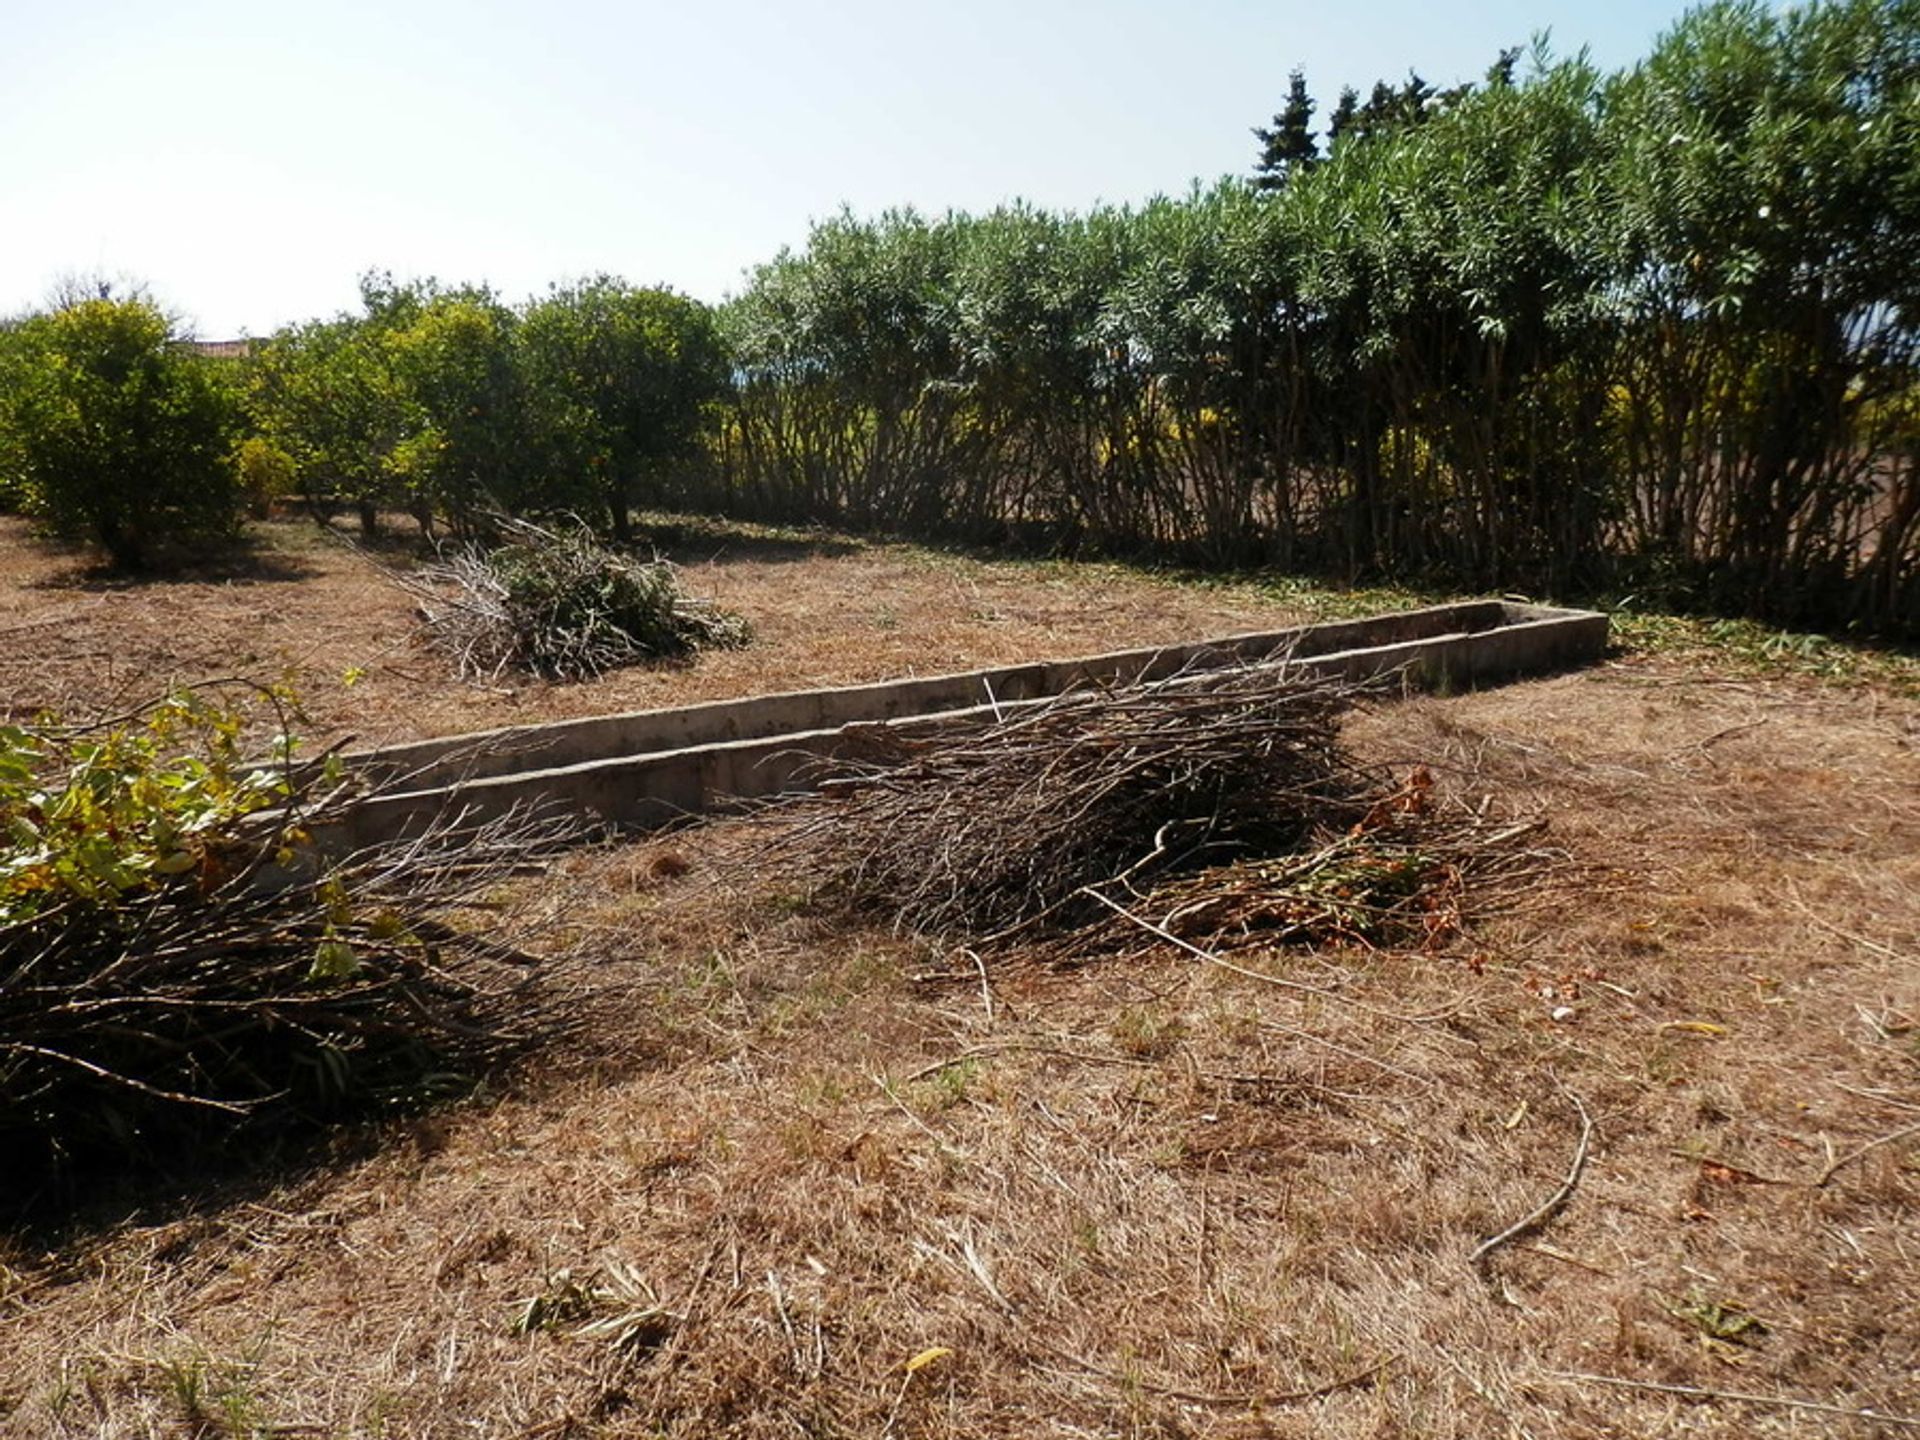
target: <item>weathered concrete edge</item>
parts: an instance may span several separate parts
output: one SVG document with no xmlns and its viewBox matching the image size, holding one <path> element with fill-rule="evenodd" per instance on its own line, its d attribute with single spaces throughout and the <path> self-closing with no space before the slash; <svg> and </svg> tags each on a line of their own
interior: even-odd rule
<svg viewBox="0 0 1920 1440">
<path fill-rule="evenodd" d="M 355 810 L 350 828 L 336 828 L 318 838 L 328 850 L 350 850 L 398 837 L 437 819 L 459 814 L 476 822 L 531 803 L 557 806 L 622 826 L 651 829 L 685 817 L 736 808 L 746 802 L 807 789 L 806 769 L 823 757 L 859 743 L 861 728 L 879 723 L 896 729 L 983 722 L 1010 707 L 1039 702 L 1044 696 L 1010 700 L 996 695 L 996 703 L 622 756 L 462 781 L 374 797 Z M 1604 614 L 1559 611 L 1497 629 L 1469 631 L 1295 658 L 1295 663 L 1317 672 L 1364 680 L 1398 671 L 1408 689 L 1459 689 L 1586 664 L 1605 652 L 1609 627 Z"/>
<path fill-rule="evenodd" d="M 1194 665 L 1238 663 L 1286 653 L 1308 656 L 1458 633 L 1480 633 L 1518 622 L 1583 613 L 1495 600 L 1473 600 L 1355 619 L 1239 634 L 1212 640 L 850 686 L 815 689 L 505 728 L 363 751 L 347 758 L 375 779 L 399 781 L 410 790 L 630 756 L 966 709 L 993 701 L 1016 702 L 1055 694 L 1074 684 L 1154 678 Z"/>
</svg>

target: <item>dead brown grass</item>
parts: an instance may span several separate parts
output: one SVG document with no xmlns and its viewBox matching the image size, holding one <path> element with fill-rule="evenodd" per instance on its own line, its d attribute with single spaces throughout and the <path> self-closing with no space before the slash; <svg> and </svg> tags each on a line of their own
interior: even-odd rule
<svg viewBox="0 0 1920 1440">
<path fill-rule="evenodd" d="M 601 898 L 568 918 L 605 964 L 588 1044 L 491 1099 L 392 1129 L 377 1152 L 281 1184 L 0 1256 L 0 1434 L 12 1436 L 1234 1436 L 1397 1437 L 1898 1436 L 1893 1421 L 1602 1383 L 1613 1379 L 1920 1418 L 1920 1135 L 1869 1146 L 1920 1119 L 1920 711 L 1875 692 L 1742 683 L 1644 659 L 1497 691 L 1381 707 L 1351 727 L 1358 756 L 1394 769 L 1425 762 L 1461 795 L 1550 820 L 1551 877 L 1445 952 L 1235 950 L 1233 960 L 1285 986 L 1160 950 L 1071 967 L 941 952 L 885 932 L 841 930 L 790 886 L 739 881 L 740 834 L 725 825 L 576 856 L 566 876 Z M 813 612 L 787 632 L 797 668 L 825 675 L 885 631 L 847 626 L 867 567 L 924 562 L 865 554 L 819 565 Z M 1021 634 L 1098 637 L 1073 592 L 1039 585 L 1019 607 Z M 1564 1206 L 1474 1267 L 1469 1256 L 1564 1185 L 1581 1131 L 1574 1096 L 1595 1122 L 1589 1157 Z M 921 594 L 945 608 L 955 581 L 944 568 Z"/>
<path fill-rule="evenodd" d="M 254 1200 L 109 1231 L 56 1257 L 13 1255 L 0 1386 L 12 1435 L 959 1435 L 1416 1436 L 1893 1435 L 1892 1423 L 1565 1378 L 1583 1374 L 1920 1417 L 1920 1141 L 1883 1143 L 1816 1183 L 1837 1159 L 1920 1118 L 1920 764 L 1912 709 L 1769 687 L 1678 686 L 1636 667 L 1385 708 L 1355 727 L 1354 744 L 1386 764 L 1422 758 L 1467 792 L 1546 811 L 1566 858 L 1553 883 L 1447 955 L 1342 951 L 1236 959 L 1310 988 L 1282 988 L 1167 952 L 1068 970 L 1005 962 L 990 971 L 887 935 L 833 930 L 799 895 L 713 883 L 737 838 L 723 828 L 581 856 L 572 867 L 606 898 L 575 921 L 618 979 L 594 1046 L 509 1095 L 396 1132 L 380 1155 Z M 1474 1268 L 1467 1257 L 1562 1184 L 1579 1134 L 1574 1095 L 1596 1122 L 1590 1159 L 1563 1209 Z M 514 1321 L 540 1295 L 562 1318 L 524 1334 Z"/>
<path fill-rule="evenodd" d="M 833 538 L 698 537 L 669 548 L 690 592 L 743 615 L 753 627 L 753 644 L 692 662 L 625 668 L 579 684 L 523 680 L 463 685 L 421 641 L 411 598 L 343 544 L 328 541 L 310 521 L 288 519 L 257 527 L 258 551 L 240 565 L 177 578 L 131 582 L 92 573 L 81 558 L 30 543 L 22 522 L 0 516 L 0 720 L 50 708 L 75 717 L 116 712 L 172 685 L 239 673 L 258 679 L 293 678 L 319 740 L 350 733 L 373 745 L 524 723 L 1165 643 L 1293 623 L 1300 612 L 1246 590 L 1203 590 L 1110 567 L 1063 567 L 930 555 L 921 549 Z M 409 564 L 401 550 L 383 558 Z"/>
</svg>

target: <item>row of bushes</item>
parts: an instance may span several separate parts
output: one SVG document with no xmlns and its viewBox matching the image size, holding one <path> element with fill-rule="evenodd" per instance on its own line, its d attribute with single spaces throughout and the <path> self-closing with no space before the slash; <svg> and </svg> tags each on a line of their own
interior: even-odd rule
<svg viewBox="0 0 1920 1440">
<path fill-rule="evenodd" d="M 468 538 L 487 514 L 578 513 L 628 540 L 631 509 L 657 488 L 664 473 L 696 456 L 711 425 L 711 409 L 727 390 L 729 367 L 711 309 L 667 290 L 634 288 L 606 277 L 562 288 L 515 308 L 483 288 L 442 289 L 431 282 L 397 286 L 388 276 L 371 275 L 362 282 L 363 313 L 291 327 L 265 343 L 251 362 L 250 399 L 263 437 L 291 460 L 299 486 L 310 499 L 356 507 L 369 525 L 382 507 L 410 509 L 429 530 L 437 519 Z"/>
<path fill-rule="evenodd" d="M 1654 585 L 1701 602 L 1920 634 L 1920 187 L 1920 5 L 1906 0 L 1843 0 L 1796 10 L 1729 2 L 1691 12 L 1640 66 L 1615 76 L 1537 52 L 1521 82 L 1503 78 L 1360 136 L 1344 130 L 1327 159 L 1145 205 L 1063 217 L 1015 206 L 985 216 L 840 218 L 817 227 L 806 248 L 762 267 L 725 317 L 740 374 L 707 504 L 754 514 L 989 536 L 1028 527 L 1109 547 L 1169 547 L 1197 559 L 1550 590 Z"/>
<path fill-rule="evenodd" d="M 285 330 L 219 385 L 149 333 L 142 364 L 179 375 L 172 389 L 106 353 L 109 424 L 70 425 L 76 440 L 43 439 L 96 402 L 51 355 L 106 324 L 110 302 L 90 301 L 19 325 L 0 420 L 0 476 L 55 525 L 77 526 L 59 489 L 226 496 L 219 486 L 159 484 L 245 455 L 255 492 L 290 483 L 324 505 L 397 508 L 469 534 L 488 510 L 596 516 L 622 538 L 636 502 L 917 533 L 1159 550 L 1198 560 L 1545 590 L 1657 585 L 1671 597 L 1825 624 L 1920 635 L 1920 227 L 1920 0 L 1837 0 L 1792 11 L 1730 0 L 1690 12 L 1639 66 L 1614 75 L 1537 51 L 1517 81 L 1508 56 L 1481 87 L 1420 94 L 1338 134 L 1324 160 L 1305 134 L 1304 85 L 1290 103 L 1287 162 L 1180 198 L 1064 216 L 1015 205 L 983 216 L 835 218 L 764 267 L 720 310 L 602 278 L 514 308 L 485 290 L 365 281 L 362 312 Z M 114 436 L 171 446 L 167 465 L 141 464 Z M 83 526 L 114 552 L 138 548 L 97 518 Z"/>
<path fill-rule="evenodd" d="M 666 290 L 637 290 L 605 277 L 563 289 L 521 307 L 509 307 L 488 291 L 366 277 L 363 313 L 288 328 L 237 358 L 203 355 L 147 298 L 86 295 L 0 329 L 0 498 L 38 517 L 55 534 L 100 545 L 117 564 L 139 569 L 164 542 L 220 540 L 235 531 L 243 511 L 297 490 L 322 513 L 353 507 L 371 529 L 383 509 L 408 509 L 430 533 L 438 523 L 469 539 L 491 514 L 570 511 L 597 517 L 624 540 L 639 486 L 697 452 L 729 373 L 710 309 Z"/>
</svg>

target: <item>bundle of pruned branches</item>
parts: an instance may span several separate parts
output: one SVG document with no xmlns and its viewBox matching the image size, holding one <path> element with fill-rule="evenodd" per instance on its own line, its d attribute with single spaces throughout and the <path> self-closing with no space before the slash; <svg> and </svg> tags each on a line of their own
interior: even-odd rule
<svg viewBox="0 0 1920 1440">
<path fill-rule="evenodd" d="M 659 556 L 645 561 L 606 547 L 582 524 L 552 530 L 522 519 L 497 517 L 498 542 L 446 550 L 438 560 L 398 579 L 417 599 L 431 645 L 450 657 L 462 679 L 493 680 L 514 669 L 553 679 L 583 679 L 641 661 L 745 644 L 749 636 L 745 620 L 685 591 L 677 568 Z"/>
<path fill-rule="evenodd" d="M 1351 945 L 1439 950 L 1463 936 L 1467 895 L 1470 887 L 1478 913 L 1545 874 L 1553 857 L 1528 842 L 1543 826 L 1537 818 L 1518 818 L 1453 803 L 1439 795 L 1431 771 L 1416 764 L 1399 784 L 1377 790 L 1358 821 L 1332 815 L 1290 850 L 1242 855 L 1189 872 L 1169 874 L 1147 888 L 1101 886 L 1109 912 L 1078 943 L 1123 946 L 1149 935 L 1223 952 L 1245 945 Z"/>
<path fill-rule="evenodd" d="M 311 767 L 307 794 L 293 787 L 294 770 L 235 766 L 238 723 L 194 714 L 162 733 L 57 734 L 50 743 L 11 745 L 0 807 L 9 840 L 0 849 L 0 1202 L 10 1209 L 56 1198 L 96 1176 L 183 1167 L 317 1122 L 418 1104 L 473 1081 L 566 1022 L 564 962 L 536 967 L 526 953 L 537 925 L 493 914 L 507 880 L 579 836 L 577 821 L 524 810 L 480 826 L 450 814 L 415 836 L 328 859 L 307 838 L 360 801 L 329 767 Z M 209 734 L 204 755 L 167 749 Z"/>
<path fill-rule="evenodd" d="M 1340 742 L 1341 722 L 1371 686 L 1271 663 L 1177 675 L 1159 682 L 1069 692 L 976 726 L 956 725 L 918 738 L 886 728 L 869 734 L 866 756 L 825 762 L 818 796 L 781 811 L 756 860 L 823 879 L 827 895 L 914 931 L 982 943 L 1010 938 L 1081 951 L 1168 940 L 1220 948 L 1243 942 L 1441 947 L 1461 935 L 1467 886 L 1479 900 L 1542 874 L 1548 857 L 1524 843 L 1540 826 L 1443 799 L 1423 765 L 1398 778 L 1356 762 Z"/>
<path fill-rule="evenodd" d="M 1007 714 L 982 728 L 959 728 L 931 739 L 890 736 L 878 757 L 828 762 L 819 798 L 801 804 L 796 822 L 771 834 L 766 858 L 827 877 L 845 900 L 924 933 L 991 937 L 1026 927 L 1069 929 L 1103 912 L 1084 888 L 1115 880 L 1136 887 L 1210 857 L 1285 852 L 1326 827 L 1360 821 L 1380 782 L 1353 761 L 1340 743 L 1340 721 L 1366 687 L 1285 664 L 1193 672 L 1150 683 L 1076 691 Z"/>
</svg>

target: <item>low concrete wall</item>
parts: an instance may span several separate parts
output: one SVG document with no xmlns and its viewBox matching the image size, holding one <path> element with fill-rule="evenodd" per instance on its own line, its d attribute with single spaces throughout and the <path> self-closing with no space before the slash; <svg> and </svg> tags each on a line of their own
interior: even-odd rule
<svg viewBox="0 0 1920 1440">
<path fill-rule="evenodd" d="M 328 849 L 350 849 L 403 835 L 451 812 L 482 819 L 534 801 L 564 806 L 622 826 L 649 827 L 806 787 L 806 768 L 823 756 L 856 750 L 869 727 L 919 728 L 984 722 L 1010 708 L 1039 702 L 1077 686 L 1162 678 L 1181 672 L 1285 657 L 1318 672 L 1362 679 L 1398 672 L 1410 688 L 1461 689 L 1589 663 L 1605 651 L 1609 623 L 1603 614 L 1481 600 L 1358 620 L 1174 646 L 831 690 L 818 690 L 524 727 L 363 753 L 351 758 L 369 777 L 399 787 L 358 807 L 350 826 L 320 837 Z"/>
<path fill-rule="evenodd" d="M 1570 616 L 1575 613 L 1487 599 L 1412 610 L 1383 616 L 1238 635 L 1192 644 L 1136 649 L 1088 657 L 625 713 L 447 737 L 363 752 L 347 757 L 373 778 L 415 789 L 648 753 L 867 723 L 1051 696 L 1075 685 L 1158 678 L 1195 666 L 1247 663 L 1286 654 L 1310 656 L 1459 634 L 1483 634 L 1519 623 Z"/>
</svg>

